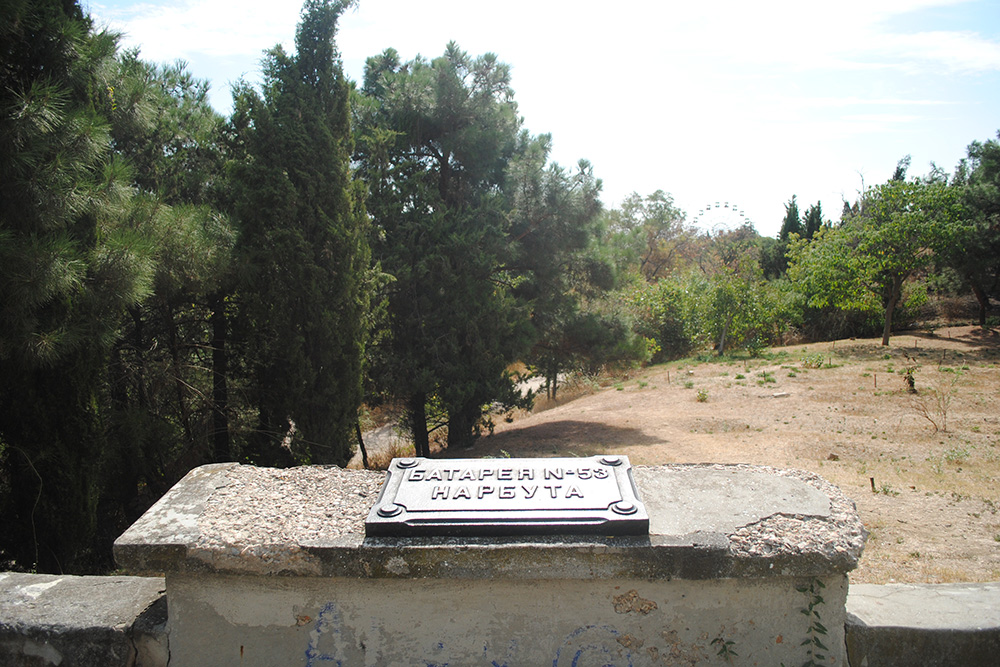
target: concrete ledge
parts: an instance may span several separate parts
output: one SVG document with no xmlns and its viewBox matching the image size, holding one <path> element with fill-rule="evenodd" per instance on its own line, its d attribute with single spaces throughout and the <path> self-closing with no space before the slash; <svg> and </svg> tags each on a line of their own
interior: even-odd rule
<svg viewBox="0 0 1000 667">
<path fill-rule="evenodd" d="M 853 667 L 899 666 L 920 665 L 927 667 L 982 665 L 997 664 L 1000 654 L 1000 583 L 977 584 L 885 585 L 851 585 L 847 601 L 846 639 L 849 664 Z"/>
<path fill-rule="evenodd" d="M 811 587 L 824 588 L 822 622 L 829 628 L 827 662 L 844 664 L 847 573 L 856 567 L 867 537 L 854 505 L 840 490 L 812 473 L 746 465 L 672 465 L 632 468 L 632 481 L 650 519 L 647 536 L 561 535 L 410 537 L 366 535 L 365 519 L 380 497 L 384 474 L 315 465 L 281 470 L 222 463 L 193 470 L 115 542 L 116 560 L 131 572 L 165 572 L 168 600 L 171 661 L 178 665 L 202 665 L 207 654 L 217 666 L 348 664 L 582 664 L 652 664 L 662 657 L 699 664 L 722 652 L 739 664 L 800 664 L 808 658 L 804 642 L 813 630 L 802 613 Z M 445 479 L 475 479 L 476 461 L 448 460 Z M 528 485 L 546 479 L 529 468 L 520 468 Z M 543 487 L 555 498 L 560 485 L 531 486 L 530 494 Z"/>
<path fill-rule="evenodd" d="M 610 578 L 687 579 L 805 577 L 845 574 L 856 567 L 866 536 L 853 504 L 840 490 L 811 473 L 745 465 L 680 465 L 633 468 L 635 481 L 651 520 L 648 537 L 571 536 L 499 538 L 366 538 L 363 521 L 377 498 L 384 474 L 327 467 L 303 467 L 280 470 L 219 463 L 193 470 L 115 542 L 116 562 L 133 573 L 166 572 L 359 578 L 606 579 Z"/>
<path fill-rule="evenodd" d="M 39 575 L 16 573 L 0 573 L 0 665 L 22 667 L 42 667 L 52 665 L 67 667 L 99 665 L 111 667 L 166 667 L 169 658 L 165 628 L 167 612 L 164 579 L 158 578 Z"/>
</svg>

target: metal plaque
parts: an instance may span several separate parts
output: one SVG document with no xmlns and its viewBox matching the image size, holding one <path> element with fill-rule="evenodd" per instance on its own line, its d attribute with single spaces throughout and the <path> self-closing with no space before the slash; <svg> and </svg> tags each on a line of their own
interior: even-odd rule
<svg viewBox="0 0 1000 667">
<path fill-rule="evenodd" d="M 455 459 L 397 458 L 392 461 L 378 500 L 366 519 L 366 535 L 371 536 L 418 536 L 422 535 L 475 536 L 554 534 L 643 535 L 648 533 L 649 518 L 635 487 L 628 458 L 624 456 L 596 456 L 587 458 L 514 459 Z"/>
</svg>

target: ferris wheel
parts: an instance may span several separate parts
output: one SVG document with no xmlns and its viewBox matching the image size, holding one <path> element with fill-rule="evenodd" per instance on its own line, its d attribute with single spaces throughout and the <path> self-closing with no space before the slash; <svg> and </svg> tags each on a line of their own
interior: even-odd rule
<svg viewBox="0 0 1000 667">
<path fill-rule="evenodd" d="M 708 203 L 697 211 L 693 219 L 693 224 L 708 231 L 714 235 L 735 230 L 744 226 L 752 225 L 752 221 L 737 203 L 715 201 L 714 203 Z"/>
</svg>

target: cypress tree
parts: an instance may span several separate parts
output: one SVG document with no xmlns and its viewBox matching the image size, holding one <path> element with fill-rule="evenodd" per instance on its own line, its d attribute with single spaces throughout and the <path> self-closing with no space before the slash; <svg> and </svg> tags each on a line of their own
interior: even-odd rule
<svg viewBox="0 0 1000 667">
<path fill-rule="evenodd" d="M 768 274 L 780 276 L 786 272 L 788 264 L 787 255 L 791 235 L 795 234 L 801 237 L 805 234 L 805 229 L 801 220 L 796 196 L 794 194 L 785 206 L 786 212 L 779 234 L 775 257 L 768 258 Z"/>
<path fill-rule="evenodd" d="M 817 202 L 816 204 L 808 208 L 805 215 L 804 226 L 804 234 L 805 238 L 812 239 L 815 234 L 823 226 L 823 217 L 822 213 L 821 202 Z"/>
<path fill-rule="evenodd" d="M 266 53 L 263 87 L 259 93 L 243 83 L 237 87 L 232 121 L 237 159 L 233 169 L 233 212 L 240 236 L 235 250 L 238 276 L 236 335 L 257 414 L 256 434 L 245 454 L 260 463 L 279 464 L 308 461 L 344 464 L 350 458 L 361 391 L 361 370 L 368 305 L 369 250 L 360 190 L 349 169 L 352 146 L 349 119 L 349 90 L 334 43 L 338 18 L 351 2 L 306 0 L 296 35 L 296 53 L 290 56 L 279 45 Z"/>
<path fill-rule="evenodd" d="M 785 205 L 786 211 L 779 234 L 780 241 L 784 244 L 788 243 L 790 235 L 794 233 L 802 236 L 804 231 L 795 195 L 793 195 L 790 201 Z"/>
</svg>

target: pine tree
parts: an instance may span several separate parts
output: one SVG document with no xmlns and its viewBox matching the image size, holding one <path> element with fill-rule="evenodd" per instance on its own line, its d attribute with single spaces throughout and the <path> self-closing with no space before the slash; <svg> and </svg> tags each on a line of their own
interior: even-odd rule
<svg viewBox="0 0 1000 667">
<path fill-rule="evenodd" d="M 0 475 L 10 486 L 0 489 L 4 530 L 0 532 L 0 550 L 23 566 L 52 571 L 72 571 L 106 564 L 95 551 L 101 480 L 107 466 L 106 415 L 102 410 L 106 363 L 125 309 L 139 303 L 151 288 L 154 262 L 150 243 L 142 228 L 144 211 L 132 194 L 130 171 L 112 154 L 112 128 L 143 123 L 142 109 L 128 95 L 116 100 L 115 91 L 122 85 L 115 62 L 117 36 L 94 31 L 77 3 L 55 0 L 5 3 L 0 13 L 0 322 Z M 142 82 L 129 81 L 125 85 L 142 96 Z"/>
<path fill-rule="evenodd" d="M 991 308 L 991 297 L 995 299 L 1000 291 L 1000 131 L 996 138 L 983 142 L 975 141 L 967 147 L 967 159 L 960 164 L 953 184 L 962 190 L 965 213 L 960 230 L 953 242 L 942 252 L 942 262 L 955 269 L 975 296 L 979 304 L 978 321 L 981 326 L 986 326 L 988 314 Z"/>
<path fill-rule="evenodd" d="M 236 254 L 238 276 L 236 328 L 258 418 L 257 434 L 247 454 L 258 462 L 287 464 L 296 461 L 346 463 L 351 454 L 361 391 L 361 369 L 368 304 L 369 254 L 365 216 L 360 199 L 360 188 L 348 169 L 353 147 L 349 119 L 349 90 L 334 43 L 338 18 L 351 2 L 306 0 L 296 35 L 296 54 L 288 54 L 278 45 L 265 56 L 263 89 L 259 93 L 245 84 L 237 87 L 233 127 L 235 142 L 233 213 L 239 232 Z"/>
<path fill-rule="evenodd" d="M 224 118 L 208 104 L 208 82 L 194 78 L 182 62 L 156 66 L 140 60 L 137 51 L 128 50 L 118 58 L 123 79 L 147 82 L 147 126 L 114 128 L 114 147 L 133 167 L 134 182 L 148 208 L 146 228 L 156 247 L 154 293 L 141 305 L 131 308 L 112 353 L 110 397 L 115 423 L 111 431 L 121 464 L 116 489 L 130 503 L 138 486 L 153 495 L 162 492 L 189 468 L 211 460 L 232 460 L 227 393 L 227 297 L 232 289 L 231 253 L 235 235 L 226 216 L 221 213 L 221 200 L 225 190 L 224 155 Z M 131 94 L 120 85 L 115 90 L 118 98 Z"/>
<path fill-rule="evenodd" d="M 530 314 L 533 343 L 524 361 L 538 368 L 545 377 L 548 396 L 555 398 L 560 374 L 573 369 L 595 370 L 605 364 L 634 359 L 645 352 L 645 342 L 635 336 L 622 316 L 603 296 L 616 285 L 616 274 L 611 254 L 596 243 L 601 231 L 600 180 L 595 178 L 590 164 L 582 159 L 573 173 L 547 161 L 551 139 L 546 135 L 532 139 L 524 135 L 522 147 L 508 169 L 506 189 L 508 198 L 512 255 L 506 270 L 519 277 L 512 293 Z M 658 191 L 640 204 L 647 226 L 662 232 L 660 238 L 669 238 L 676 222 L 670 196 Z M 641 228 L 640 251 L 635 252 L 637 265 L 641 260 L 651 264 L 650 258 L 662 249 L 652 234 Z M 657 257 L 657 262 L 668 262 L 669 258 Z"/>
<path fill-rule="evenodd" d="M 418 454 L 429 454 L 428 420 L 448 424 L 448 446 L 470 444 L 486 405 L 515 399 L 505 369 L 524 348 L 531 334 L 522 307 L 510 293 L 514 275 L 505 271 L 510 252 L 509 223 L 502 189 L 508 163 L 516 148 L 520 123 L 510 87 L 510 70 L 490 53 L 473 59 L 451 42 L 442 56 L 430 62 L 419 57 L 403 66 L 392 49 L 368 60 L 362 98 L 358 100 L 361 135 L 358 156 L 371 189 L 369 207 L 379 231 L 373 244 L 377 260 L 394 279 L 385 290 L 390 330 L 373 354 L 373 373 L 383 392 L 405 402 Z"/>
</svg>

